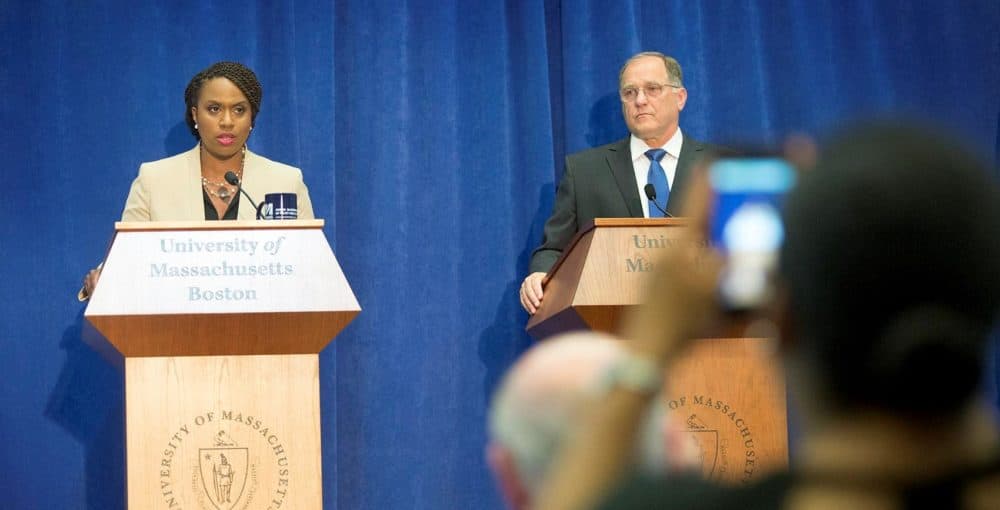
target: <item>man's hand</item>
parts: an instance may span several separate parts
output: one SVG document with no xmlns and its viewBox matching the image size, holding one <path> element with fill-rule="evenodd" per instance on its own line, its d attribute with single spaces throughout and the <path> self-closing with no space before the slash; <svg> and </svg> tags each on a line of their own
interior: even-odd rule
<svg viewBox="0 0 1000 510">
<path fill-rule="evenodd" d="M 535 272 L 528 275 L 524 280 L 520 288 L 520 301 L 523 307 L 529 314 L 533 315 L 540 306 L 543 295 L 542 282 L 547 273 L 541 272 Z"/>
</svg>

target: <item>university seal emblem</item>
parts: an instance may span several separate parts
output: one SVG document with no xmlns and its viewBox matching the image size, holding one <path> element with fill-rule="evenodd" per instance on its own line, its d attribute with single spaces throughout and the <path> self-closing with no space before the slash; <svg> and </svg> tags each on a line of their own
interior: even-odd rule
<svg viewBox="0 0 1000 510">
<path fill-rule="evenodd" d="M 199 448 L 199 459 L 200 475 L 205 496 L 212 505 L 218 510 L 232 510 L 239 503 L 246 485 L 249 463 L 248 449 L 240 447 L 226 435 L 224 431 L 219 431 L 214 440 L 214 447 L 208 448 Z"/>
<path fill-rule="evenodd" d="M 692 414 L 685 420 L 686 430 L 695 446 L 701 461 L 703 476 L 707 479 L 711 479 L 715 471 L 719 458 L 719 431 L 714 429 L 709 429 L 705 423 L 698 418 L 697 414 Z"/>
</svg>

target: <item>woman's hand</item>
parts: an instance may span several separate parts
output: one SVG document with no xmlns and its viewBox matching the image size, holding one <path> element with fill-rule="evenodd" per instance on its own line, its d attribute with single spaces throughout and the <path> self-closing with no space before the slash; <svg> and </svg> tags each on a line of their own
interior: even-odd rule
<svg viewBox="0 0 1000 510">
<path fill-rule="evenodd" d="M 88 300 L 91 296 L 98 282 L 102 270 L 102 266 L 98 266 L 87 273 L 83 280 L 83 285 L 78 294 L 78 300 L 82 302 Z"/>
</svg>

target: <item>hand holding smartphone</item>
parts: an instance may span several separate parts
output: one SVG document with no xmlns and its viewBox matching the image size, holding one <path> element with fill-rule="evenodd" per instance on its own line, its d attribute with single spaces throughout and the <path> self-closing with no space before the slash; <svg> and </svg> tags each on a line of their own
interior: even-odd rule
<svg viewBox="0 0 1000 510">
<path fill-rule="evenodd" d="M 715 160 L 709 165 L 709 181 L 715 198 L 710 223 L 710 241 L 726 260 L 717 286 L 720 301 L 727 310 L 736 311 L 759 309 L 774 297 L 773 275 L 784 235 L 781 213 L 782 199 L 795 183 L 796 172 L 790 163 L 775 154 L 736 158 L 728 157 Z"/>
</svg>

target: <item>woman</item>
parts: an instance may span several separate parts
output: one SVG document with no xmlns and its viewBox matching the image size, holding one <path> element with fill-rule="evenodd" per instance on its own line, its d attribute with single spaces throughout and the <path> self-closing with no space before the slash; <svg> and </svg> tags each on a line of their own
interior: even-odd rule
<svg viewBox="0 0 1000 510">
<path fill-rule="evenodd" d="M 310 220 L 314 217 L 310 198 L 299 169 L 267 159 L 248 150 L 246 143 L 252 131 L 261 106 L 262 88 L 254 72 L 240 63 L 218 62 L 193 76 L 185 91 L 185 121 L 198 143 L 190 150 L 161 160 L 142 164 L 130 190 L 122 216 L 124 222 L 145 221 L 250 220 L 256 217 L 255 205 L 248 202 L 241 205 L 237 186 L 229 183 L 225 177 L 227 172 L 234 172 L 244 188 L 253 192 L 258 199 L 268 192 L 293 192 L 297 194 L 298 218 Z M 99 267 L 87 274 L 79 296 L 81 300 L 87 299 L 96 284 L 100 271 Z"/>
</svg>

